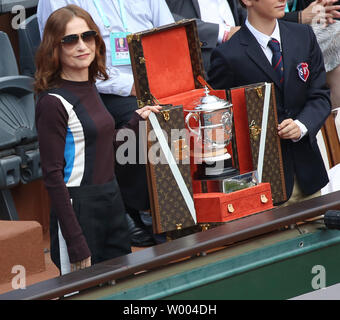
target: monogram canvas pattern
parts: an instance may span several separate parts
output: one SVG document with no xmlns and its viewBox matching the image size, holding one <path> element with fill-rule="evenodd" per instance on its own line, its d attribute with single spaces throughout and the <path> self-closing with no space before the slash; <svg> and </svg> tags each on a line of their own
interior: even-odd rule
<svg viewBox="0 0 340 320">
<path fill-rule="evenodd" d="M 235 130 L 235 125 L 234 123 L 235 119 L 233 119 L 232 128 L 232 136 L 231 145 L 232 151 L 233 167 L 234 167 L 239 170 L 239 161 L 238 157 L 237 146 Z M 230 90 L 229 90 L 225 93 L 227 93 L 227 100 L 233 103 Z"/>
<path fill-rule="evenodd" d="M 162 163 L 155 164 L 154 159 L 160 156 L 159 147 L 157 152 L 153 152 L 155 148 L 156 141 L 148 141 L 148 151 L 149 161 L 147 168 L 149 192 L 151 207 L 153 218 L 153 228 L 155 233 L 167 232 L 172 231 L 177 235 L 182 234 L 187 230 L 191 230 L 195 224 L 176 182 L 169 165 Z M 147 68 L 145 62 L 145 57 L 143 49 L 143 37 L 151 35 L 155 35 L 174 28 L 185 28 L 186 32 L 194 79 L 196 88 L 202 87 L 196 77 L 204 75 L 203 68 L 203 64 L 195 19 L 191 20 L 183 20 L 179 22 L 147 31 L 141 32 L 128 36 L 129 48 L 132 68 L 134 75 L 137 100 L 140 107 L 146 104 L 154 104 L 153 98 L 150 92 L 150 88 Z M 174 147 L 170 141 L 171 133 L 171 129 L 184 129 L 184 119 L 182 106 L 168 108 L 170 119 L 166 121 L 162 113 L 156 115 L 159 121 L 161 128 L 165 131 L 169 138 L 169 145 L 171 150 L 178 149 L 183 143 L 177 143 Z M 178 167 L 188 188 L 190 194 L 193 195 L 190 164 L 179 161 Z M 148 135 L 152 129 L 148 120 Z M 157 41 L 155 41 L 155 50 L 157 50 Z M 162 74 L 162 69 L 158 71 Z"/>
<path fill-rule="evenodd" d="M 138 81 L 135 81 L 135 87 L 137 98 L 145 104 L 153 104 L 148 101 L 152 101 L 151 99 L 149 86 L 146 67 L 145 63 L 140 63 L 140 58 L 143 58 L 144 56 L 143 48 L 141 44 L 140 36 L 130 35 L 128 38 L 131 61 L 131 64 L 135 78 L 135 80 L 138 74 Z"/>
<path fill-rule="evenodd" d="M 153 218 L 155 222 L 154 225 L 154 231 L 158 233 L 175 230 L 179 228 L 183 229 L 195 225 L 194 221 L 168 164 L 164 164 L 164 160 L 156 165 L 157 159 L 162 159 L 162 155 L 160 149 L 155 145 L 155 141 L 148 141 L 148 152 L 149 162 L 147 166 L 150 185 Z M 175 150 L 173 144 L 175 139 L 171 140 L 171 129 L 184 129 L 183 109 L 181 105 L 164 109 L 168 112 L 169 118 L 168 122 L 165 120 L 164 113 L 159 113 L 156 115 L 161 127 L 168 137 L 170 150 Z M 178 160 L 178 166 L 184 180 L 191 196 L 193 195 L 191 178 L 190 163 L 185 163 L 185 160 L 182 161 Z M 148 121 L 148 135 L 152 137 L 152 127 Z M 176 155 L 173 156 L 176 160 Z"/>
<path fill-rule="evenodd" d="M 153 102 L 150 90 L 146 65 L 143 63 L 144 53 L 142 43 L 143 37 L 176 28 L 185 27 L 190 55 L 194 80 L 196 89 L 202 87 L 198 80 L 198 76 L 204 76 L 203 68 L 203 62 L 196 23 L 194 19 L 183 19 L 183 20 L 172 24 L 155 29 L 137 33 L 128 36 L 129 49 L 131 58 L 131 63 L 135 79 L 135 87 L 138 100 L 145 104 L 152 104 Z"/>
<path fill-rule="evenodd" d="M 198 36 L 197 28 L 196 23 L 192 22 L 188 24 L 187 23 L 186 30 L 189 48 L 190 50 L 190 56 L 191 60 L 194 79 L 195 83 L 195 87 L 198 88 L 202 87 L 198 80 L 198 76 L 204 76 L 203 68 L 203 61 L 201 52 L 200 43 Z"/>
<path fill-rule="evenodd" d="M 286 192 L 283 168 L 280 140 L 277 131 L 278 122 L 277 118 L 275 98 L 274 87 L 272 85 L 267 130 L 263 168 L 262 178 L 262 182 L 270 182 L 272 194 L 274 204 L 287 200 Z M 258 161 L 260 140 L 260 132 L 256 135 L 256 130 L 261 128 L 262 122 L 265 87 L 263 84 L 255 87 L 249 87 L 245 89 L 246 103 L 249 127 L 252 127 L 255 132 L 250 129 L 250 141 L 252 154 L 252 158 L 254 169 L 256 169 Z"/>
</svg>

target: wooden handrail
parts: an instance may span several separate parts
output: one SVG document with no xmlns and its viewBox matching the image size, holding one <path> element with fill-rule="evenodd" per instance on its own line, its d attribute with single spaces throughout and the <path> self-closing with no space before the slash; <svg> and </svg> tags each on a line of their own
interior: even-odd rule
<svg viewBox="0 0 340 320">
<path fill-rule="evenodd" d="M 16 290 L 0 295 L 0 300 L 39 299 L 50 299 L 57 298 L 70 293 L 94 287 L 110 281 L 125 278 L 141 271 L 154 269 L 174 261 L 195 255 L 199 253 L 241 241 L 273 231 L 324 214 L 327 210 L 340 209 L 340 190 L 326 195 L 308 200 L 285 207 L 276 208 L 233 221 L 206 231 L 197 233 L 162 244 L 158 245 L 117 258 L 103 262 L 82 270 L 34 284 L 23 290 Z"/>
</svg>

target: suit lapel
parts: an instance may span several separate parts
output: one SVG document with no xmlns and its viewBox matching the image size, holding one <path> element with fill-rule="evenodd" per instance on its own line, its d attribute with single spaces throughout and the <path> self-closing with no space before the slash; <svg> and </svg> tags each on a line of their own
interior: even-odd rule
<svg viewBox="0 0 340 320">
<path fill-rule="evenodd" d="M 294 46 L 300 42 L 292 40 L 293 34 L 288 34 L 288 30 L 286 30 L 286 26 L 279 21 L 282 50 L 284 69 L 284 92 L 288 92 L 287 87 L 289 84 L 290 74 L 294 67 L 292 64 L 295 62 L 294 56 L 296 53 L 298 49 L 293 47 Z"/>
<path fill-rule="evenodd" d="M 191 0 L 194 8 L 199 19 L 201 19 L 201 14 L 199 6 L 198 0 Z"/>
<path fill-rule="evenodd" d="M 241 44 L 247 46 L 246 51 L 247 54 L 252 61 L 271 79 L 276 85 L 279 89 L 281 87 L 279 81 L 278 77 L 273 68 L 269 62 L 262 49 L 255 37 L 251 33 L 248 28 L 244 25 L 239 32 L 240 34 Z"/>
</svg>

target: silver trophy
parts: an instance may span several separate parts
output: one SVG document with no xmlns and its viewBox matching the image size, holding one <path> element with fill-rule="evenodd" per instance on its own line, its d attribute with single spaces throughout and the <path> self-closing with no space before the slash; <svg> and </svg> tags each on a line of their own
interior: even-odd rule
<svg viewBox="0 0 340 320">
<path fill-rule="evenodd" d="M 197 138 L 194 148 L 194 155 L 195 163 L 199 164 L 195 178 L 200 179 L 215 179 L 234 175 L 238 173 L 236 169 L 232 167 L 232 159 L 226 148 L 231 141 L 232 135 L 232 125 L 233 121 L 232 104 L 224 100 L 210 94 L 209 88 L 205 87 L 205 95 L 193 110 L 185 110 L 188 114 L 185 120 L 187 126 L 190 131 Z M 193 118 L 198 126 L 194 128 L 191 127 L 190 122 Z"/>
</svg>

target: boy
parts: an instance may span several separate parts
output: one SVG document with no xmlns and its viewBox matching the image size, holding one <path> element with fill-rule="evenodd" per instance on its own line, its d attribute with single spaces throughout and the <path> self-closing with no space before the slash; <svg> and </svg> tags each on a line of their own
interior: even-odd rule
<svg viewBox="0 0 340 320">
<path fill-rule="evenodd" d="M 316 135 L 330 113 L 331 108 L 328 88 L 326 86 L 326 75 L 322 55 L 313 31 L 309 26 L 277 20 L 284 16 L 286 0 L 240 0 L 242 5 L 247 7 L 248 15 L 245 25 L 227 42 L 215 49 L 212 54 L 209 75 L 211 85 L 216 89 L 227 89 L 259 82 L 273 82 L 275 86 L 277 109 L 279 125 L 278 132 L 281 142 L 287 193 L 288 199 L 293 195 L 291 201 L 297 201 L 311 197 L 320 195 L 320 189 L 328 183 L 328 176 L 316 140 Z"/>
</svg>

